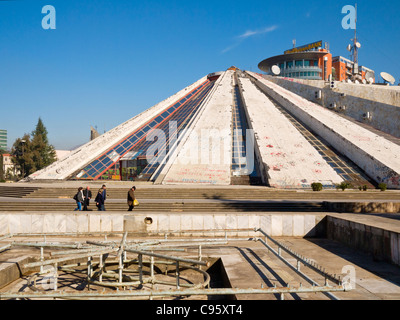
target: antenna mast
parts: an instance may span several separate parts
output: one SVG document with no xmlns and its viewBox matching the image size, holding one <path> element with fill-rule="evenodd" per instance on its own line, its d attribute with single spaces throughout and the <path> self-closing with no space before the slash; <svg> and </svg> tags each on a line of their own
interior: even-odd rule
<svg viewBox="0 0 400 320">
<path fill-rule="evenodd" d="M 353 43 L 353 61 L 355 65 L 358 65 L 358 47 L 357 42 L 358 44 L 357 37 L 357 3 L 355 5 L 355 33 Z"/>
</svg>

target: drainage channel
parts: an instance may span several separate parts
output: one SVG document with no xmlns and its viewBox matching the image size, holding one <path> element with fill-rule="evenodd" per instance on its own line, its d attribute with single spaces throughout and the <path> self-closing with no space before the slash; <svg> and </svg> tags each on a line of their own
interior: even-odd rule
<svg viewBox="0 0 400 320">
<path fill-rule="evenodd" d="M 258 90 L 268 97 L 268 98 L 282 114 L 286 116 L 287 118 L 305 138 L 318 152 L 323 158 L 338 174 L 344 181 L 349 182 L 354 186 L 366 186 L 371 189 L 375 189 L 376 183 L 365 174 L 357 165 L 344 155 L 337 151 L 324 140 L 316 134 L 312 132 L 302 123 L 295 118 L 292 114 L 287 111 L 274 99 L 261 90 L 255 82 L 255 84 Z"/>
</svg>

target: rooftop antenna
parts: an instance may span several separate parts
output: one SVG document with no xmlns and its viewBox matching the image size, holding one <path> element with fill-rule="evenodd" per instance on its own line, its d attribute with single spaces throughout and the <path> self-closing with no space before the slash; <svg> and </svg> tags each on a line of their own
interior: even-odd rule
<svg viewBox="0 0 400 320">
<path fill-rule="evenodd" d="M 361 46 L 361 45 L 357 40 L 357 22 L 358 18 L 357 7 L 357 2 L 355 5 L 355 33 L 353 41 L 353 61 L 355 65 L 357 64 L 358 66 L 358 50 Z"/>
<path fill-rule="evenodd" d="M 389 73 L 383 72 L 381 74 L 382 79 L 383 79 L 385 84 L 392 84 L 392 86 L 395 82 L 395 78 L 391 75 Z"/>
<path fill-rule="evenodd" d="M 353 75 L 355 75 L 359 74 L 359 70 L 358 65 L 359 67 L 358 60 L 358 51 L 361 47 L 361 43 L 358 42 L 357 35 L 357 22 L 358 18 L 357 7 L 357 2 L 355 5 L 355 31 L 353 41 L 353 45 L 348 44 L 347 50 L 351 52 L 352 53 L 353 67 Z"/>
</svg>

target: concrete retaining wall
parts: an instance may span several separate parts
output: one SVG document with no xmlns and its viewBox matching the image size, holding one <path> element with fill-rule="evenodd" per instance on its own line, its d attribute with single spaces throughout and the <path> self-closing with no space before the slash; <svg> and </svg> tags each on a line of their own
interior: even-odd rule
<svg viewBox="0 0 400 320">
<path fill-rule="evenodd" d="M 378 183 L 382 182 L 387 184 L 389 188 L 400 189 L 400 147 L 384 138 L 373 133 L 343 118 L 332 112 L 301 97 L 253 73 L 248 73 L 257 80 L 259 87 L 276 100 L 286 109 L 313 131 L 324 139 L 337 150 L 345 155 L 355 163 L 367 174 Z"/>
<path fill-rule="evenodd" d="M 388 262 L 400 266 L 400 233 L 382 228 L 357 222 L 339 217 L 328 216 L 326 221 L 327 227 L 327 238 L 329 239 L 338 241 L 345 244 L 350 247 L 363 251 L 363 252 L 371 254 L 375 260 L 387 261 Z"/>
<path fill-rule="evenodd" d="M 400 88 L 394 87 L 377 86 L 350 84 L 338 82 L 335 83 L 336 88 L 332 89 L 322 81 L 314 81 L 265 76 L 269 80 L 301 96 L 306 99 L 314 102 L 326 107 L 330 107 L 336 104 L 336 111 L 340 112 L 355 119 L 355 120 L 367 123 L 375 128 L 399 138 L 400 138 Z M 372 117 L 371 120 L 364 120 L 363 115 L 369 111 Z M 316 98 L 315 93 L 321 89 L 321 99 Z"/>
<path fill-rule="evenodd" d="M 0 214 L 0 234 L 36 233 L 78 233 L 99 232 L 122 232 L 124 223 L 124 215 L 118 214 L 99 214 L 95 213 L 85 214 L 81 213 L 75 214 L 69 212 L 67 213 L 55 213 L 51 214 L 33 213 Z"/>
<path fill-rule="evenodd" d="M 126 216 L 124 220 L 124 227 L 125 231 L 155 232 L 185 230 L 183 231 L 200 230 L 238 229 L 261 228 L 272 236 L 279 237 L 285 236 L 292 237 L 302 237 L 306 236 L 310 237 L 321 236 L 325 234 L 325 226 L 323 222 L 325 214 L 278 214 L 254 214 L 250 215 L 238 214 L 166 214 Z M 254 232 L 241 232 L 239 233 L 229 233 L 228 236 L 253 236 Z M 152 218 L 152 224 L 145 224 L 145 218 Z M 224 232 L 216 232 L 215 236 L 224 236 Z M 193 235 L 208 235 L 200 233 L 193 233 Z M 190 236 L 192 234 L 188 233 L 186 235 Z"/>
<path fill-rule="evenodd" d="M 400 202 L 381 202 L 376 201 L 372 202 L 324 202 L 324 209 L 331 212 L 348 213 L 376 213 L 385 214 L 400 213 Z"/>
<path fill-rule="evenodd" d="M 273 236 L 304 237 L 324 236 L 325 232 L 324 218 L 326 214 L 239 214 L 186 214 L 182 213 L 160 214 L 98 214 L 93 213 L 87 214 L 57 213 L 51 214 L 29 213 L 17 214 L 0 214 L 0 235 L 7 234 L 30 233 L 84 233 L 107 232 L 150 232 L 208 230 L 261 228 Z M 229 236 L 254 236 L 253 232 L 229 233 Z M 223 236 L 224 232 L 215 232 L 215 236 Z M 199 236 L 204 234 L 194 233 Z M 189 232 L 186 236 L 191 236 Z"/>
</svg>

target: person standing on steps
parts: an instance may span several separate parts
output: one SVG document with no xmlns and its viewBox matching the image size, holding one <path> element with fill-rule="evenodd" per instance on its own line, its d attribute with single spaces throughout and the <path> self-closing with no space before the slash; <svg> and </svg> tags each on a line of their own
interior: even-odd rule
<svg viewBox="0 0 400 320">
<path fill-rule="evenodd" d="M 128 192 L 127 198 L 127 202 L 129 207 L 128 211 L 133 211 L 134 206 L 135 196 L 134 191 L 135 193 L 136 188 L 134 185 Z"/>
<path fill-rule="evenodd" d="M 89 186 L 87 186 L 87 187 L 83 192 L 84 200 L 83 207 L 83 211 L 89 211 L 88 206 L 90 205 L 90 201 L 92 197 L 92 193 Z"/>
<path fill-rule="evenodd" d="M 103 185 L 102 188 L 103 204 L 101 212 L 102 211 L 106 211 L 105 206 L 105 202 L 107 197 L 106 186 L 107 185 Z"/>
</svg>

